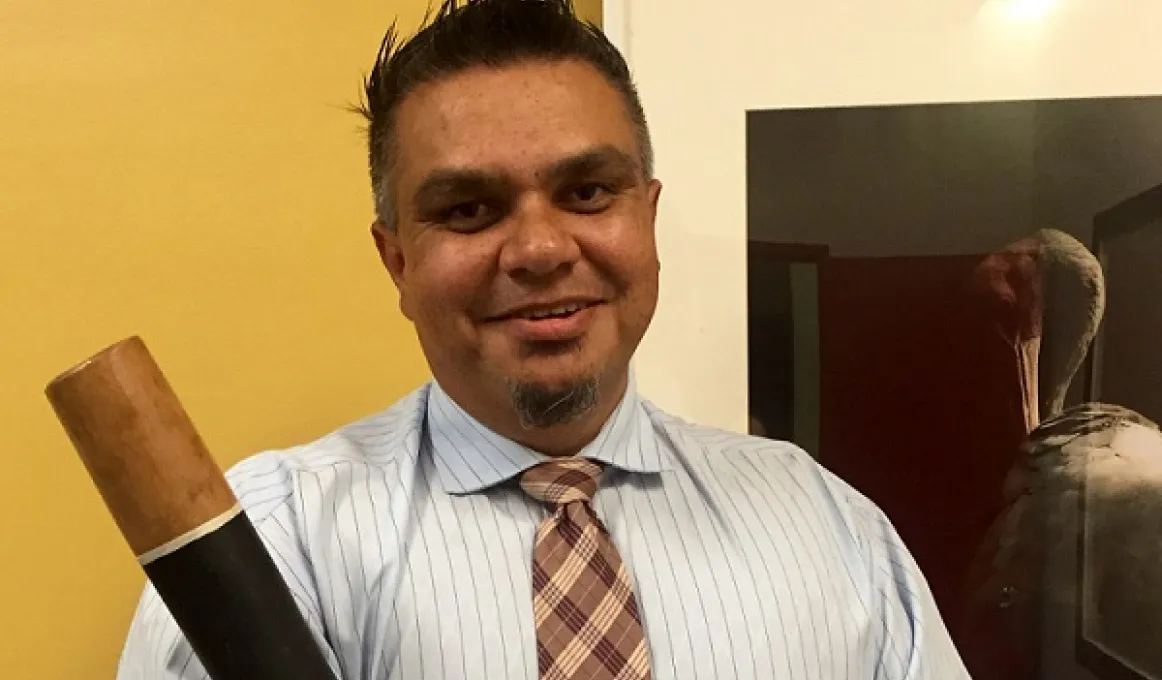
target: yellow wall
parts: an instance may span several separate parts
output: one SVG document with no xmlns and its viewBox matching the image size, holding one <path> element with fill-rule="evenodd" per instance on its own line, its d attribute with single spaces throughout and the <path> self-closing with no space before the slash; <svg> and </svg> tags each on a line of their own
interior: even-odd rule
<svg viewBox="0 0 1162 680">
<path fill-rule="evenodd" d="M 41 395 L 46 380 L 78 360 L 129 333 L 143 335 L 223 466 L 263 448 L 296 444 L 394 401 L 428 375 L 409 327 L 397 312 L 389 278 L 381 272 L 367 229 L 371 217 L 359 120 L 344 109 L 357 99 L 360 80 L 393 16 L 411 31 L 427 6 L 423 0 L 344 0 L 322 3 L 207 0 L 184 2 L 53 0 L 2 0 L 0 8 L 0 481 L 0 678 L 66 680 L 111 677 L 143 578 Z M 577 3 L 590 17 L 599 14 L 599 0 Z"/>
</svg>

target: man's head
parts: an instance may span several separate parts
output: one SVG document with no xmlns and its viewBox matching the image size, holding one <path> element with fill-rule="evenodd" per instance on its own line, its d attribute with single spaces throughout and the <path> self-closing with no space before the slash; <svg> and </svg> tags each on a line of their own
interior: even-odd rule
<svg viewBox="0 0 1162 680">
<path fill-rule="evenodd" d="M 657 261 L 653 225 L 660 186 L 652 177 L 652 157 L 642 109 L 623 59 L 598 30 L 577 20 L 567 0 L 449 0 L 414 38 L 399 46 L 390 31 L 367 84 L 370 158 L 378 219 L 373 231 L 383 260 L 399 290 L 402 311 L 413 321 L 435 377 L 461 405 L 493 427 L 546 449 L 545 435 L 569 449 L 574 430 L 587 431 L 611 409 L 624 388 L 629 360 L 651 320 L 657 298 Z"/>
</svg>

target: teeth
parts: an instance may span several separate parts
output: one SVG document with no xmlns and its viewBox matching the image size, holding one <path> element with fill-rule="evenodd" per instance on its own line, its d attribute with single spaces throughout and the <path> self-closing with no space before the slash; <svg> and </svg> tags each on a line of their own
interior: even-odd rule
<svg viewBox="0 0 1162 680">
<path fill-rule="evenodd" d="M 527 313 L 522 316 L 528 319 L 541 319 L 556 316 L 560 316 L 572 313 L 581 309 L 584 305 L 574 303 L 557 307 L 549 310 L 545 310 Z"/>
</svg>

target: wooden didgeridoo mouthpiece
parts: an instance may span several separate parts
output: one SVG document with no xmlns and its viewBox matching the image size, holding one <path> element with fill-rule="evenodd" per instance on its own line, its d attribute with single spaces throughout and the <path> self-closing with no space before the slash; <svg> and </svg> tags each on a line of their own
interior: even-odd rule
<svg viewBox="0 0 1162 680">
<path fill-rule="evenodd" d="M 143 341 L 136 336 L 120 341 L 56 377 L 46 387 L 46 395 L 127 543 L 209 675 L 215 680 L 336 680 L 276 567 L 225 478 Z"/>
</svg>

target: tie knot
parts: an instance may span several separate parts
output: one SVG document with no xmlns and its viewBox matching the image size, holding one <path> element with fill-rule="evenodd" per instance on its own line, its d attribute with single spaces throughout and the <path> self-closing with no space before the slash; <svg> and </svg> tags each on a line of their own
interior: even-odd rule
<svg viewBox="0 0 1162 680">
<path fill-rule="evenodd" d="M 524 491 L 537 500 L 556 506 L 579 501 L 586 502 L 591 501 L 598 488 L 603 469 L 601 465 L 587 459 L 569 458 L 539 464 L 525 471 L 521 477 L 520 484 Z"/>
</svg>

